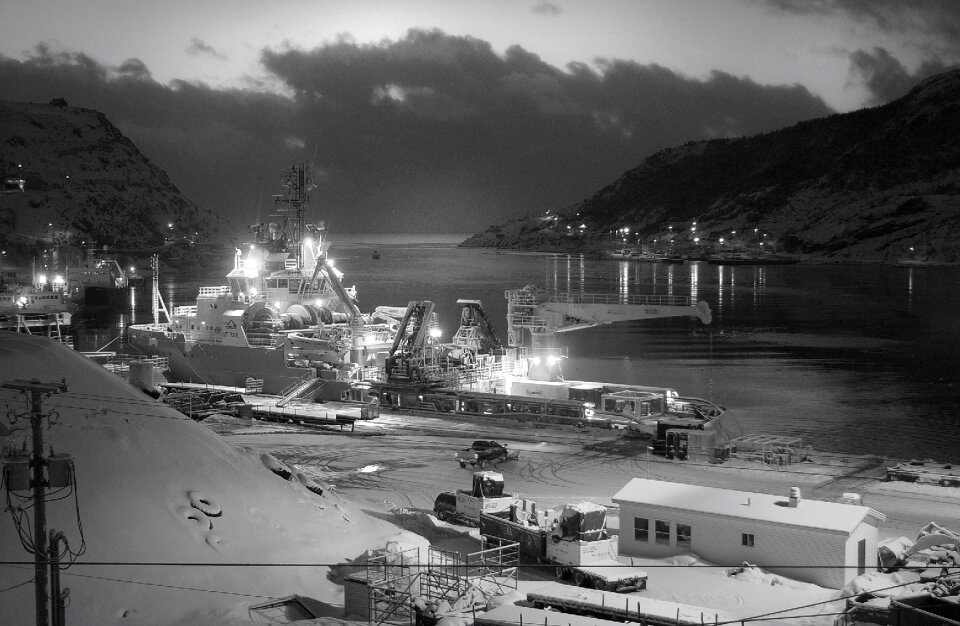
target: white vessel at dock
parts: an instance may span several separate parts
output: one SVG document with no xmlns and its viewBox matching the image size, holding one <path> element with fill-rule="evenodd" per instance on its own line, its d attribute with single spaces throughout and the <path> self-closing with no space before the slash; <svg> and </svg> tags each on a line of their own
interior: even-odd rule
<svg viewBox="0 0 960 626">
<path fill-rule="evenodd" d="M 326 228 L 304 222 L 304 205 L 309 184 L 302 166 L 292 168 L 283 178 L 284 193 L 276 197 L 282 223 L 253 226 L 254 241 L 236 252 L 226 285 L 200 287 L 195 304 L 176 307 L 162 324 L 158 315 L 167 313 L 155 284 L 155 323 L 130 325 L 126 334 L 129 345 L 148 355 L 167 358 L 167 381 L 235 387 L 277 397 L 277 407 L 293 401 L 331 400 L 378 403 L 396 407 L 480 415 L 531 413 L 573 419 L 585 418 L 652 434 L 667 420 L 677 428 L 697 428 L 722 416 L 723 408 L 705 400 L 681 398 L 676 391 L 635 386 L 564 381 L 553 365 L 563 352 L 556 339 L 559 333 L 622 321 L 687 316 L 710 322 L 709 306 L 678 296 L 631 296 L 547 291 L 531 286 L 507 291 L 507 345 L 500 342 L 479 300 L 461 300 L 461 325 L 448 344 L 440 340 L 432 301 L 410 301 L 406 307 L 379 307 L 367 315 L 358 309 L 356 287 L 346 286 L 327 254 Z"/>
<path fill-rule="evenodd" d="M 357 308 L 355 288 L 342 285 L 342 275 L 327 256 L 326 228 L 304 222 L 304 205 L 310 184 L 302 164 L 286 172 L 282 178 L 284 192 L 276 197 L 280 223 L 254 225 L 254 240 L 244 249 L 236 248 L 233 267 L 226 277 L 228 285 L 201 287 L 194 305 L 176 307 L 169 315 L 155 287 L 155 323 L 130 325 L 127 335 L 128 344 L 146 354 L 162 356 L 169 360 L 168 378 L 173 382 L 193 382 L 240 387 L 254 386 L 266 394 L 333 399 L 364 399 L 364 370 L 382 368 L 386 353 L 392 345 L 402 308 L 382 307 L 367 315 Z M 161 312 L 167 316 L 166 324 L 158 319 Z"/>
</svg>

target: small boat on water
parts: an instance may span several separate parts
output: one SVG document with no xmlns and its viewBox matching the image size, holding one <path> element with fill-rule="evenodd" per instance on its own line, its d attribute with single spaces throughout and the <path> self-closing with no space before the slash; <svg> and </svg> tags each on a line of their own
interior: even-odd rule
<svg viewBox="0 0 960 626">
<path fill-rule="evenodd" d="M 659 253 L 644 251 L 632 248 L 620 248 L 608 252 L 607 257 L 616 260 L 624 260 L 641 261 L 656 262 L 663 261 L 667 255 Z"/>
<path fill-rule="evenodd" d="M 636 251 L 631 248 L 620 248 L 618 249 L 612 250 L 607 253 L 608 257 L 615 260 L 630 260 L 634 258 Z"/>
<path fill-rule="evenodd" d="M 728 253 L 725 254 L 713 255 L 706 258 L 707 263 L 718 265 L 777 265 L 796 264 L 800 262 L 799 258 L 773 254 Z"/>
<path fill-rule="evenodd" d="M 665 254 L 658 260 L 663 263 L 677 264 L 681 264 L 686 262 L 686 258 L 684 256 L 677 254 Z"/>
</svg>

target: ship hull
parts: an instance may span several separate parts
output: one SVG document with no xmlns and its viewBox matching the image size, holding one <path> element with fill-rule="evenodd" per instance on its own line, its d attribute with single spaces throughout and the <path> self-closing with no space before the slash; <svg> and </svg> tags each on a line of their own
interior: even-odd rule
<svg viewBox="0 0 960 626">
<path fill-rule="evenodd" d="M 279 395 L 304 377 L 315 375 L 315 369 L 291 367 L 286 364 L 283 348 L 229 346 L 216 344 L 197 344 L 187 345 L 180 339 L 154 336 L 130 341 L 131 345 L 148 354 L 167 358 L 169 370 L 167 375 L 169 382 L 187 382 L 245 388 L 249 379 L 263 380 L 262 394 Z"/>
</svg>

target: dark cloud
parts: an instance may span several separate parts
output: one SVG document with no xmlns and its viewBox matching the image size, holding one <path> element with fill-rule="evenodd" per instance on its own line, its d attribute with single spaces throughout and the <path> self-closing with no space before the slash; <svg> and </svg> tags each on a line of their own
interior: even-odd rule
<svg viewBox="0 0 960 626">
<path fill-rule="evenodd" d="M 798 14 L 848 18 L 858 23 L 873 24 L 881 33 L 901 35 L 905 46 L 920 56 L 920 67 L 910 74 L 903 63 L 883 47 L 874 47 L 871 51 L 857 50 L 850 55 L 852 76 L 863 84 L 872 95 L 868 104 L 876 104 L 901 96 L 920 80 L 936 73 L 960 66 L 960 3 L 956 0 L 912 0 L 908 2 L 901 0 L 747 0 L 761 3 L 782 11 Z"/>
<path fill-rule="evenodd" d="M 215 49 L 211 46 L 200 39 L 196 38 L 192 38 L 190 44 L 185 51 L 192 55 L 208 55 L 220 60 L 226 60 L 227 56 Z"/>
<path fill-rule="evenodd" d="M 831 16 L 844 15 L 858 21 L 868 20 L 877 26 L 881 31 L 900 33 L 920 32 L 942 40 L 943 46 L 954 51 L 960 48 L 960 4 L 954 0 L 912 0 L 908 3 L 901 0 L 751 0 L 785 11 L 800 14 L 817 14 Z"/>
<path fill-rule="evenodd" d="M 556 15 L 561 14 L 562 10 L 559 4 L 555 2 L 551 2 L 548 0 L 542 0 L 532 7 L 533 13 L 544 15 Z"/>
<path fill-rule="evenodd" d="M 217 90 L 191 83 L 157 84 L 136 59 L 125 62 L 125 71 L 100 65 L 81 54 L 54 54 L 41 47 L 24 62 L 0 57 L 0 84 L 14 86 L 4 98 L 40 102 L 63 96 L 72 104 L 101 110 L 193 200 L 245 224 L 268 219 L 278 172 L 297 159 L 311 162 L 317 187 L 311 204 L 338 231 L 472 232 L 514 216 L 560 208 L 589 196 L 658 149 L 700 139 L 761 133 L 832 113 L 823 101 L 800 86 L 766 86 L 718 71 L 705 80 L 688 78 L 662 67 L 612 59 L 558 69 L 518 46 L 497 55 L 485 41 L 414 29 L 399 41 L 362 46 L 345 40 L 309 50 L 264 50 L 262 66 L 289 89 L 290 97 L 243 90 Z"/>
<path fill-rule="evenodd" d="M 136 80 L 150 80 L 152 77 L 150 72 L 144 63 L 140 60 L 132 57 L 124 62 L 116 68 L 116 76 Z"/>
<path fill-rule="evenodd" d="M 876 47 L 870 52 L 859 50 L 850 55 L 852 72 L 860 78 L 871 94 L 870 105 L 880 104 L 903 96 L 921 80 L 930 76 L 958 67 L 956 65 L 948 66 L 938 61 L 927 61 L 914 73 L 908 72 L 904 65 L 883 48 Z"/>
</svg>

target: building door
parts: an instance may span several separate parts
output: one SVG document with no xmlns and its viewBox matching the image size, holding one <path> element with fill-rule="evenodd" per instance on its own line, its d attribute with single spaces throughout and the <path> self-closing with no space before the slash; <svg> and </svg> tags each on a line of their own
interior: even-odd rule
<svg viewBox="0 0 960 626">
<path fill-rule="evenodd" d="M 864 574 L 866 570 L 866 539 L 862 539 L 858 541 L 858 556 L 857 560 L 858 568 L 858 575 Z"/>
</svg>

